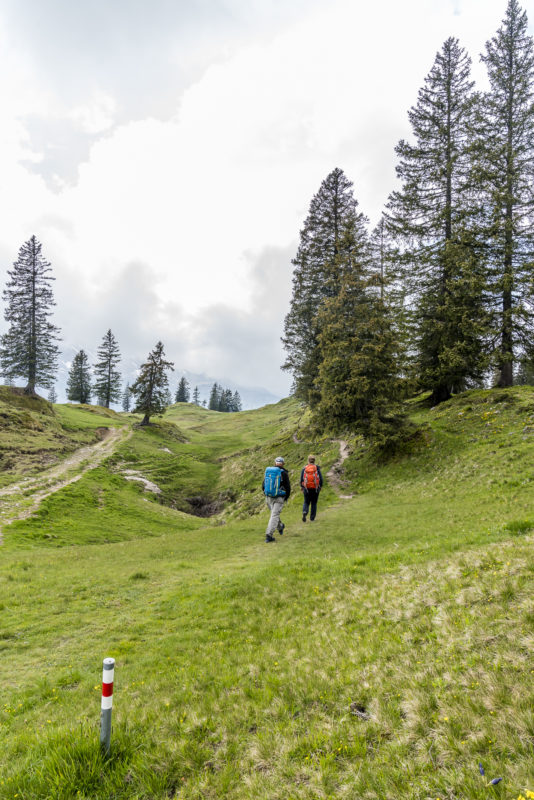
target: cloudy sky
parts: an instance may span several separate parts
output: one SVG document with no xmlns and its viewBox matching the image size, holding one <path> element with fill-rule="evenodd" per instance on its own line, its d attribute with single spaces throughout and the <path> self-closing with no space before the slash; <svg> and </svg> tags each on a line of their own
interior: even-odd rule
<svg viewBox="0 0 534 800">
<path fill-rule="evenodd" d="M 444 40 L 454 34 L 471 53 L 475 80 L 485 86 L 479 55 L 505 15 L 505 0 L 194 0 L 0 0 L 0 280 L 2 285 L 21 244 L 35 233 L 55 273 L 56 320 L 66 344 L 93 352 L 107 329 L 112 328 L 126 357 L 140 362 L 160 338 L 177 367 L 250 386 L 261 385 L 281 396 L 289 391 L 290 378 L 278 369 L 284 355 L 279 340 L 291 293 L 291 261 L 311 198 L 332 168 L 341 167 L 352 181 L 362 210 L 375 222 L 395 182 L 394 144 L 408 134 L 407 113 Z"/>
</svg>

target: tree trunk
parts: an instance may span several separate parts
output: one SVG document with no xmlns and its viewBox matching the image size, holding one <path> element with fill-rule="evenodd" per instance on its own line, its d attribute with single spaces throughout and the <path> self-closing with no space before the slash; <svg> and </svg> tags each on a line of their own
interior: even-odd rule
<svg viewBox="0 0 534 800">
<path fill-rule="evenodd" d="M 141 423 L 141 425 L 148 425 L 149 423 L 149 415 L 147 414 L 146 413 Z"/>
<path fill-rule="evenodd" d="M 433 406 L 450 399 L 451 395 L 450 387 L 445 384 L 440 384 L 434 388 L 430 397 L 430 402 Z"/>
</svg>

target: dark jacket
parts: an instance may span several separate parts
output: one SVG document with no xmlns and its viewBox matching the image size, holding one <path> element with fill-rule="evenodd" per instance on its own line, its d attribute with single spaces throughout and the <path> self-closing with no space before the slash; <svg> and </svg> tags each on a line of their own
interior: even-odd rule
<svg viewBox="0 0 534 800">
<path fill-rule="evenodd" d="M 319 489 L 322 488 L 323 484 L 323 480 L 321 470 L 320 468 L 317 464 L 317 471 L 319 478 Z M 301 472 L 300 485 L 304 488 L 303 484 L 304 482 L 304 471 L 305 467 L 304 467 Z"/>
<path fill-rule="evenodd" d="M 291 490 L 289 476 L 288 471 L 284 468 L 280 466 L 281 472 L 281 488 L 285 489 L 285 495 L 283 495 L 286 500 L 289 498 Z M 262 492 L 265 488 L 265 480 L 263 480 L 262 485 Z"/>
</svg>

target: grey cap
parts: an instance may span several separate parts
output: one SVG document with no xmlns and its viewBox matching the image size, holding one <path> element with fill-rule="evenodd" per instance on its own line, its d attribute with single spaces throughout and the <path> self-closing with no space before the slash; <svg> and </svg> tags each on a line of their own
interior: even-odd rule
<svg viewBox="0 0 534 800">
<path fill-rule="evenodd" d="M 279 456 L 275 458 L 275 464 L 284 464 L 285 462 L 283 457 Z"/>
</svg>

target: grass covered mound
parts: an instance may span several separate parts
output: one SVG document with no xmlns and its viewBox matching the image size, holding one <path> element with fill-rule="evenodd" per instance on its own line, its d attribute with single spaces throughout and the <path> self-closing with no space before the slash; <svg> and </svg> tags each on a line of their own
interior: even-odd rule
<svg viewBox="0 0 534 800">
<path fill-rule="evenodd" d="M 286 531 L 273 546 L 262 543 L 267 516 L 258 490 L 265 461 L 280 452 L 287 458 L 294 482 L 312 446 L 326 468 L 336 459 L 337 443 L 305 440 L 303 412 L 295 400 L 234 416 L 177 405 L 168 416 L 180 432 L 164 438 L 164 427 L 122 443 L 111 465 L 91 471 L 72 487 L 61 508 L 48 507 L 47 519 L 30 519 L 5 529 L 0 568 L 0 671 L 3 696 L 0 703 L 0 798 L 223 798 L 377 798 L 516 798 L 534 790 L 534 697 L 531 655 L 534 636 L 532 442 L 528 429 L 534 394 L 527 388 L 465 394 L 433 410 L 415 402 L 412 415 L 425 433 L 420 448 L 379 466 L 359 440 L 350 440 L 346 473 L 354 499 L 339 500 L 331 490 L 321 498 L 317 521 L 301 523 L 298 493 L 285 511 Z M 124 480 L 116 464 L 134 455 L 140 472 L 156 473 L 159 458 L 190 462 L 190 491 L 236 492 L 223 513 L 208 520 L 184 514 Z M 99 754 L 98 733 L 102 657 L 116 657 L 112 756 L 106 763 Z M 34 534 L 48 524 L 63 525 L 60 549 Z M 128 539 L 105 540 L 122 522 Z"/>
<path fill-rule="evenodd" d="M 39 396 L 29 396 L 21 389 L 16 387 L 0 386 L 0 487 L 5 486 L 24 476 L 35 474 L 57 463 L 62 457 L 83 445 L 98 441 L 104 429 L 123 424 L 120 416 L 111 410 L 98 407 L 66 405 L 53 405 Z"/>
</svg>

